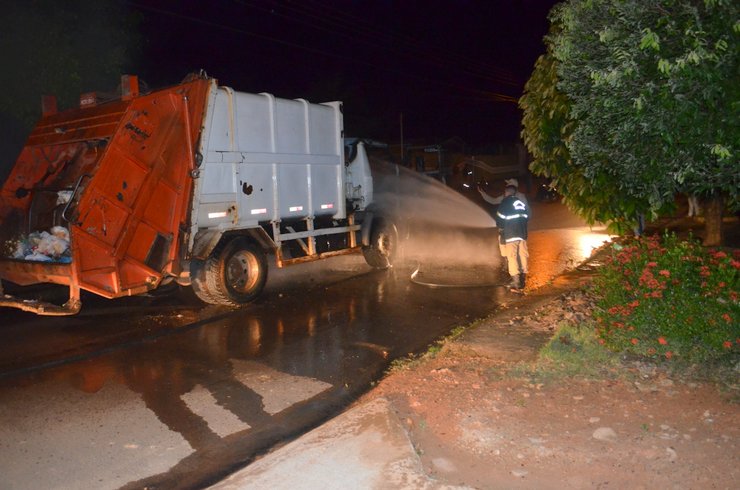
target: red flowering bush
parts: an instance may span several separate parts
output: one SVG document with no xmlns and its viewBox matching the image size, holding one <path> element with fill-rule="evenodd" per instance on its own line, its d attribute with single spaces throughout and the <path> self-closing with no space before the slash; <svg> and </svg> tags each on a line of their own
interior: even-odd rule
<svg viewBox="0 0 740 490">
<path fill-rule="evenodd" d="M 740 352 L 740 302 L 738 296 L 740 281 L 740 253 L 703 248 L 695 239 L 679 240 L 673 233 L 660 237 L 656 236 L 633 239 L 621 244 L 612 244 L 611 252 L 594 285 L 599 298 L 597 313 L 597 333 L 603 344 L 612 350 L 665 359 L 682 359 L 688 362 L 700 362 L 738 356 Z"/>
</svg>

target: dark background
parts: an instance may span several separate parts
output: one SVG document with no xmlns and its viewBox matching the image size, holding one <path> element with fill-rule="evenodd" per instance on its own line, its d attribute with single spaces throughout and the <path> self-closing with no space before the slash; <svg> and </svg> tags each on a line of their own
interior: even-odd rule
<svg viewBox="0 0 740 490">
<path fill-rule="evenodd" d="M 404 115 L 404 136 L 432 141 L 458 135 L 471 145 L 518 138 L 520 113 L 512 100 L 519 97 L 537 56 L 543 51 L 542 38 L 547 28 L 546 15 L 554 1 L 531 0 L 443 1 L 340 0 L 336 1 L 301 0 L 276 2 L 261 0 L 216 1 L 204 8 L 201 2 L 132 2 L 143 15 L 144 52 L 140 74 L 155 86 L 174 82 L 193 69 L 202 68 L 225 84 L 244 91 L 267 91 L 283 97 L 303 97 L 315 102 L 344 99 L 347 133 L 384 139 L 399 139 L 400 113 Z"/>
<path fill-rule="evenodd" d="M 547 29 L 547 15 L 555 0 L 281 0 L 183 0 L 69 0 L 65 2 L 0 0 L 9 26 L 0 37 L 0 49 L 6 64 L 0 80 L 7 103 L 0 105 L 0 168 L 12 165 L 32 122 L 38 115 L 42 93 L 75 92 L 65 99 L 73 104 L 80 91 L 114 91 L 121 71 L 136 74 L 152 88 L 176 84 L 192 71 L 204 70 L 223 84 L 245 92 L 269 92 L 283 98 L 305 98 L 312 102 L 345 101 L 345 134 L 399 142 L 403 115 L 404 141 L 432 144 L 457 136 L 473 148 L 519 140 L 521 114 L 516 104 L 537 57 L 544 51 L 542 39 Z M 22 121 L 5 109 L 14 105 L 31 106 L 33 111 Z M 47 81 L 50 69 L 57 78 L 64 78 L 67 65 L 74 85 Z M 111 62 L 109 71 L 102 70 L 104 61 Z M 78 64 L 64 64 L 66 58 Z"/>
</svg>

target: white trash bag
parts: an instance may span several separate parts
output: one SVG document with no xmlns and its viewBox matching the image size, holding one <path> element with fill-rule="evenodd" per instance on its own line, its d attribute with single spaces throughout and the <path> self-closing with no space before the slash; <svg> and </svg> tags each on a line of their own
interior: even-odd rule
<svg viewBox="0 0 740 490">
<path fill-rule="evenodd" d="M 71 259 L 69 247 L 70 237 L 69 231 L 64 227 L 56 226 L 51 229 L 51 233 L 45 231 L 39 232 L 32 232 L 27 237 L 22 237 L 18 240 L 12 258 L 19 259 L 30 261 L 55 262 L 70 263 Z"/>
</svg>

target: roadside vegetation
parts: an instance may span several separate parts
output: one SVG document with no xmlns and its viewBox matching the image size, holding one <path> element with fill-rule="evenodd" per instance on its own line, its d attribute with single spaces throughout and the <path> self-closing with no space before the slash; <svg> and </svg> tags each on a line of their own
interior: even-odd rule
<svg viewBox="0 0 740 490">
<path fill-rule="evenodd" d="M 530 378 L 535 382 L 547 382 L 565 377 L 596 378 L 632 377 L 649 365 L 675 375 L 714 382 L 726 390 L 737 391 L 740 365 L 740 252 L 705 248 L 692 238 L 681 240 L 673 234 L 627 239 L 611 245 L 606 253 L 606 258 L 593 283 L 584 294 L 590 295 L 593 314 L 587 321 L 579 323 L 562 323 L 534 363 L 518 365 L 508 373 L 513 376 Z"/>
<path fill-rule="evenodd" d="M 740 350 L 740 304 L 738 297 L 740 278 L 740 251 L 728 252 L 715 249 L 706 249 L 692 239 L 680 240 L 672 233 L 661 238 L 657 236 L 629 240 L 623 244 L 614 244 L 610 255 L 595 283 L 595 290 L 599 298 L 596 315 L 598 340 L 611 350 L 630 353 L 650 358 L 677 361 L 689 364 L 710 362 L 737 361 Z"/>
<path fill-rule="evenodd" d="M 536 361 L 529 363 L 520 363 L 514 366 L 507 374 L 512 377 L 527 377 L 534 383 L 547 383 L 571 377 L 586 379 L 610 379 L 619 377 L 625 374 L 620 356 L 616 353 L 604 348 L 599 342 L 591 323 L 577 324 L 563 322 L 546 345 L 542 348 Z"/>
<path fill-rule="evenodd" d="M 432 343 L 425 351 L 419 354 L 409 354 L 406 356 L 398 358 L 392 361 L 387 371 L 390 374 L 412 368 L 424 362 L 435 358 L 443 352 L 445 346 L 453 342 L 466 331 L 482 324 L 484 320 L 478 320 L 466 325 L 456 326 L 450 333 Z"/>
</svg>

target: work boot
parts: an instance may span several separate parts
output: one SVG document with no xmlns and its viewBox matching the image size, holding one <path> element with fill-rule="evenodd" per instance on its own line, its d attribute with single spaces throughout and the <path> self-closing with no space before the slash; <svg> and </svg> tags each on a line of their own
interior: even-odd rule
<svg viewBox="0 0 740 490">
<path fill-rule="evenodd" d="M 525 287 L 526 278 L 526 274 L 523 273 L 519 275 L 519 289 L 524 289 Z"/>
<path fill-rule="evenodd" d="M 511 281 L 508 286 L 511 289 L 519 289 L 519 285 L 521 280 L 519 274 L 511 276 Z"/>
</svg>

